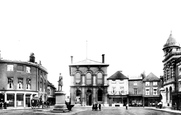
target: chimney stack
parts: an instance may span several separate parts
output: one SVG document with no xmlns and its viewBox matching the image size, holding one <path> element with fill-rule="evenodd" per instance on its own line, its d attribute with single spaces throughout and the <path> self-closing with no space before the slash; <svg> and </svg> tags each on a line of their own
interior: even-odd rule
<svg viewBox="0 0 181 115">
<path fill-rule="evenodd" d="M 29 62 L 31 62 L 35 63 L 35 60 L 34 53 L 31 53 L 30 56 Z"/>
<path fill-rule="evenodd" d="M 73 56 L 71 56 L 71 64 L 73 64 Z"/>
<path fill-rule="evenodd" d="M 105 63 L 105 54 L 102 54 L 102 63 Z"/>
</svg>

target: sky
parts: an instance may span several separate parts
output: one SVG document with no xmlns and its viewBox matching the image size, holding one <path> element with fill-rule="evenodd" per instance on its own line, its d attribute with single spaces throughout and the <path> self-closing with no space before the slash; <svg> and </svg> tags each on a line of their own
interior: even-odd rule
<svg viewBox="0 0 181 115">
<path fill-rule="evenodd" d="M 180 0 L 52 0 L 33 0 L 29 1 L 25 0 L 0 0 L 0 45 L 1 55 L 3 59 L 28 61 L 30 53 L 33 52 L 38 63 L 40 59 L 42 64 L 48 71 L 48 80 L 56 86 L 54 87 L 58 87 L 59 72 L 62 74 L 64 83 L 63 89 L 66 93 L 69 89 L 70 80 L 69 69 L 69 65 L 71 62 L 70 56 L 73 56 L 73 61 L 76 62 L 81 61 L 87 58 L 101 62 L 102 60 L 102 54 L 105 54 L 105 63 L 109 64 L 108 71 L 108 78 L 117 71 L 121 70 L 123 74 L 129 77 L 134 76 L 139 76 L 144 70 L 147 76 L 151 71 L 159 78 L 163 73 L 163 46 L 166 42 L 169 36 L 171 31 L 174 38 L 181 44 L 181 13 Z"/>
</svg>

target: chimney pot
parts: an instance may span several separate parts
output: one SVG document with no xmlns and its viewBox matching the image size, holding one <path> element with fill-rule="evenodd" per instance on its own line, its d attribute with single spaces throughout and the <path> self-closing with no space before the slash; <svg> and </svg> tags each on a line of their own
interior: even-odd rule
<svg viewBox="0 0 181 115">
<path fill-rule="evenodd" d="M 102 63 L 105 63 L 105 54 L 102 54 Z"/>
<path fill-rule="evenodd" d="M 73 56 L 71 56 L 71 65 L 73 62 Z"/>
</svg>

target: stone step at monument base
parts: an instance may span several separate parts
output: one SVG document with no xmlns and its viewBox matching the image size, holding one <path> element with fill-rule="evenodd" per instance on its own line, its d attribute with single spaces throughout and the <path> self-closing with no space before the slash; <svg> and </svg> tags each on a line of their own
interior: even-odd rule
<svg viewBox="0 0 181 115">
<path fill-rule="evenodd" d="M 69 112 L 69 111 L 66 105 L 64 104 L 57 104 L 53 107 L 55 108 L 50 112 L 56 113 Z"/>
</svg>

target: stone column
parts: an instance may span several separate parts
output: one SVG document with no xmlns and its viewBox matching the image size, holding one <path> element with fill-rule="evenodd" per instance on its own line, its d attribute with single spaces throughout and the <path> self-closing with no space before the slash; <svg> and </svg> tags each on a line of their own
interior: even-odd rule
<svg viewBox="0 0 181 115">
<path fill-rule="evenodd" d="M 4 93 L 4 101 L 7 102 L 7 93 Z"/>
<path fill-rule="evenodd" d="M 85 74 L 80 75 L 82 76 L 82 85 L 85 86 Z"/>
<path fill-rule="evenodd" d="M 107 84 L 107 74 L 103 74 L 104 82 L 104 86 L 108 85 Z"/>
<path fill-rule="evenodd" d="M 26 93 L 24 93 L 23 97 L 24 107 L 26 107 Z"/>
<path fill-rule="evenodd" d="M 14 106 L 16 109 L 16 103 L 17 97 L 17 93 L 14 93 Z"/>
<path fill-rule="evenodd" d="M 85 106 L 85 88 L 82 88 L 82 106 Z"/>
<path fill-rule="evenodd" d="M 96 74 L 93 74 L 93 86 L 96 86 Z"/>
<path fill-rule="evenodd" d="M 109 106 L 107 100 L 108 102 L 107 95 L 107 88 L 104 89 L 104 95 L 103 93 L 104 99 L 104 106 L 108 107 Z"/>
<path fill-rule="evenodd" d="M 96 88 L 93 88 L 93 103 L 96 102 L 97 102 L 96 96 L 97 92 L 96 94 Z"/>
</svg>

